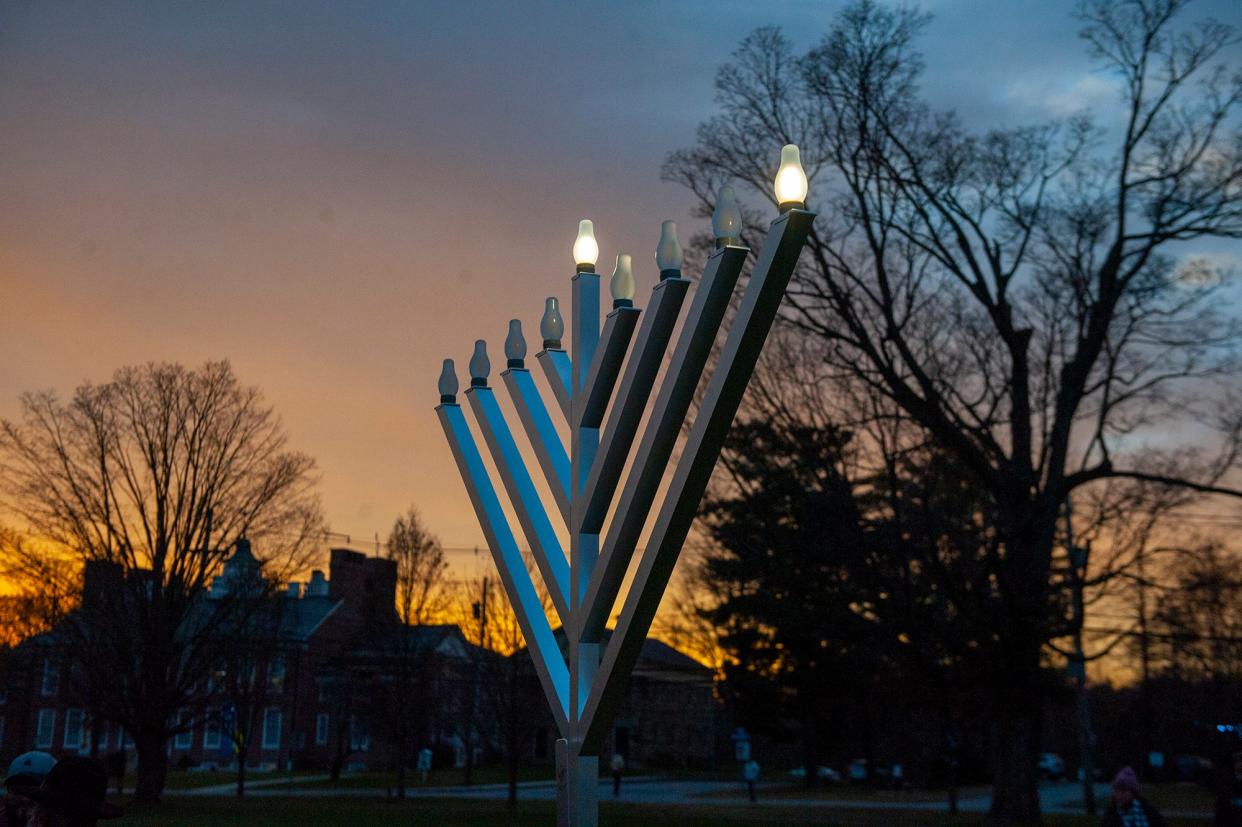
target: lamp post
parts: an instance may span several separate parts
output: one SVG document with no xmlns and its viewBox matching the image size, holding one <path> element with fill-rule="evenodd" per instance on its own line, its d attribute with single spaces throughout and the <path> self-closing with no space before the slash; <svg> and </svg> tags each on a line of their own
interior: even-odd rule
<svg viewBox="0 0 1242 827">
<path fill-rule="evenodd" d="M 560 736 L 557 744 L 558 826 L 593 827 L 598 823 L 598 755 L 654 616 L 815 216 L 804 207 L 807 187 L 795 146 L 784 148 L 775 187 L 782 212 L 770 226 L 711 373 L 611 636 L 605 640 L 605 626 L 633 557 L 750 250 L 741 241 L 742 214 L 731 188 L 721 190 L 713 220 L 717 244 L 698 280 L 661 385 L 654 386 L 692 282 L 681 275 L 683 256 L 673 221 L 664 221 L 655 255 L 659 276 L 644 311 L 633 306 L 635 290 L 630 256 L 619 255 L 609 285 L 613 306 L 600 330 L 600 276 L 594 271 L 599 252 L 591 221 L 581 221 L 574 246 L 570 349 L 562 347 L 565 327 L 557 299 L 548 297 L 540 324 L 543 347 L 536 356 L 569 433 L 568 448 L 525 363 L 526 346 L 518 320 L 511 322 L 505 344 L 507 368 L 501 375 L 570 541 L 568 557 L 488 382 L 490 366 L 483 340 L 476 341 L 466 396 L 564 632 L 565 649 L 562 653 L 459 402 L 452 360 L 445 360 L 436 410 L 523 633 Z M 653 391 L 656 395 L 640 440 L 634 444 Z M 615 498 L 613 518 L 604 523 Z"/>
</svg>

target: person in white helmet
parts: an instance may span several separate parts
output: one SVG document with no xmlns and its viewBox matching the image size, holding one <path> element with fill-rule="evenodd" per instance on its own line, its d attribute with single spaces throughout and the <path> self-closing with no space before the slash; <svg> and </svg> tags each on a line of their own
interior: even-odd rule
<svg viewBox="0 0 1242 827">
<path fill-rule="evenodd" d="M 0 799 L 0 827 L 25 827 L 30 821 L 35 805 L 33 800 L 17 791 L 20 787 L 37 787 L 56 763 L 54 756 L 42 751 L 30 751 L 17 756 L 10 764 L 4 780 L 5 795 Z"/>
</svg>

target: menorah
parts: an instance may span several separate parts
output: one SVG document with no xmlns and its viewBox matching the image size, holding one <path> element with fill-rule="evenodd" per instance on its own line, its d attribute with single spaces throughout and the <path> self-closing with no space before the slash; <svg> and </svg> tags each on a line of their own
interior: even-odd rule
<svg viewBox="0 0 1242 827">
<path fill-rule="evenodd" d="M 519 320 L 511 320 L 505 346 L 507 368 L 501 375 L 569 537 L 569 557 L 487 379 L 491 369 L 484 340 L 478 340 L 469 363 L 470 386 L 465 393 L 566 639 L 562 650 L 457 397 L 458 383 L 451 358 L 444 360 L 437 411 L 525 640 L 560 736 L 556 746 L 558 826 L 593 827 L 598 823 L 598 756 L 765 341 L 815 216 L 805 208 L 807 181 L 796 146 L 784 146 L 775 184 L 780 213 L 770 226 L 719 351 L 607 646 L 604 632 L 731 302 L 749 251 L 741 241 L 742 214 L 731 186 L 720 189 L 712 219 L 716 248 L 706 261 L 623 486 L 622 476 L 692 281 L 682 277 L 683 254 L 673 221 L 664 221 L 656 254 L 659 276 L 645 313 L 633 306 L 634 286 L 630 256 L 620 255 L 610 283 L 613 307 L 600 330 L 601 280 L 594 267 L 599 254 L 590 220 L 581 222 L 573 253 L 578 269 L 572 279 L 572 337 L 568 353 L 561 345 L 565 327 L 556 298 L 547 298 L 540 327 L 544 346 L 536 357 L 568 429 L 568 449 L 525 361 L 527 349 Z"/>
</svg>

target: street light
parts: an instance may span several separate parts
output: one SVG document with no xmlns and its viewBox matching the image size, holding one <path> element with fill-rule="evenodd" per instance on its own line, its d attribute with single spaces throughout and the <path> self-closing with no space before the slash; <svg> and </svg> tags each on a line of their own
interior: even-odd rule
<svg viewBox="0 0 1242 827">
<path fill-rule="evenodd" d="M 561 347 L 566 328 L 555 296 L 547 299 L 540 325 L 543 348 L 536 356 L 570 435 L 567 446 L 524 360 L 525 346 L 518 320 L 511 321 L 505 347 L 508 367 L 501 375 L 556 506 L 550 515 L 489 384 L 485 342 L 478 340 L 470 364 L 471 386 L 465 394 L 566 638 L 563 655 L 487 467 L 457 399 L 451 360 L 445 360 L 436 410 L 523 633 L 560 736 L 557 744 L 558 826 L 593 827 L 598 824 L 598 756 L 720 452 L 815 217 L 802 207 L 806 186 L 789 188 L 778 174 L 782 213 L 772 222 L 739 300 L 734 291 L 750 250 L 741 244 L 742 213 L 732 186 L 720 189 L 712 223 L 717 247 L 704 264 L 675 343 L 671 340 L 692 282 L 681 275 L 683 256 L 673 221 L 664 221 L 655 257 L 659 273 L 644 311 L 633 306 L 635 290 L 630 255 L 619 255 L 610 283 L 613 306 L 600 330 L 601 299 L 593 225 L 582 220 L 573 253 L 577 269 L 572 279 L 572 337 L 568 352 Z M 659 491 L 665 491 L 624 597 L 620 591 Z M 692 402 L 698 401 L 696 415 L 675 464 L 671 461 Z M 606 623 L 619 596 L 622 608 L 606 646 L 603 641 Z M 568 559 L 551 518 L 555 517 L 569 536 Z M 713 369 L 701 393 L 698 387 L 708 361 L 714 355 Z M 733 320 L 719 345 L 717 336 L 730 309 Z M 665 375 L 657 388 L 656 378 L 667 360 Z"/>
</svg>

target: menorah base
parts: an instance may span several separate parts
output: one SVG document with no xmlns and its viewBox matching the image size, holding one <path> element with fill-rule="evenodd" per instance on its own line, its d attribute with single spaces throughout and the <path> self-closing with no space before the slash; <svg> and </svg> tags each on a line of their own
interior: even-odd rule
<svg viewBox="0 0 1242 827">
<path fill-rule="evenodd" d="M 557 794 L 557 827 L 598 827 L 598 803 L 599 769 L 598 756 L 572 755 L 567 739 L 557 739 L 555 747 Z"/>
</svg>

